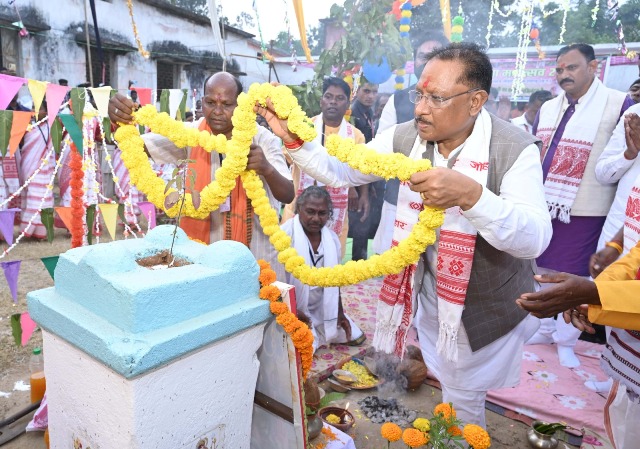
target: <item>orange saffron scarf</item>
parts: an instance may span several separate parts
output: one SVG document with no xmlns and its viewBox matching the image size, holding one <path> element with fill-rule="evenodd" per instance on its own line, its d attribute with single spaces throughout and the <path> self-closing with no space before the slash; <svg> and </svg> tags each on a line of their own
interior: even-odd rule
<svg viewBox="0 0 640 449">
<path fill-rule="evenodd" d="M 240 178 L 238 176 L 235 187 L 230 194 L 231 206 L 231 211 L 221 213 L 224 221 L 224 239 L 238 241 L 249 247 L 251 241 L 253 212 Z M 195 189 L 201 192 L 211 181 L 211 154 L 198 145 L 191 148 L 190 159 L 195 162 L 189 164 L 189 168 L 194 169 L 196 174 Z M 180 227 L 191 237 L 210 245 L 211 217 L 201 220 L 183 216 L 180 221 Z M 211 129 L 203 118 L 198 130 L 211 133 Z"/>
</svg>

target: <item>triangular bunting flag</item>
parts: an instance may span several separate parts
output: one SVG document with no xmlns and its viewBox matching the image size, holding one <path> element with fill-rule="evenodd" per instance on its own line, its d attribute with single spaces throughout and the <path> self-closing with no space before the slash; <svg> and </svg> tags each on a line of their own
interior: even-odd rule
<svg viewBox="0 0 640 449">
<path fill-rule="evenodd" d="M 180 103 L 179 108 L 180 115 L 179 120 L 183 121 L 185 120 L 186 104 L 188 96 L 188 90 L 186 89 L 182 89 L 183 95 L 182 99 Z"/>
<path fill-rule="evenodd" d="M 37 327 L 37 324 L 30 318 L 30 314 L 27 312 L 21 314 L 20 318 L 21 330 L 21 345 L 24 346 L 27 344 L 33 333 Z"/>
<path fill-rule="evenodd" d="M 60 151 L 63 133 L 62 128 L 62 124 L 60 120 L 55 120 L 52 125 L 50 129 L 50 133 L 53 146 L 56 154 L 60 154 Z"/>
<path fill-rule="evenodd" d="M 110 120 L 108 116 L 103 118 L 103 128 L 106 141 L 109 142 L 112 140 L 111 134 L 111 124 Z"/>
<path fill-rule="evenodd" d="M 40 109 L 44 96 L 46 92 L 48 82 L 40 81 L 38 80 L 28 79 L 28 87 L 32 97 L 34 105 L 34 110 L 36 115 Z"/>
<path fill-rule="evenodd" d="M 71 101 L 73 115 L 79 128 L 82 129 L 82 119 L 86 98 L 86 93 L 85 88 L 76 87 L 71 89 L 71 93 L 70 97 Z"/>
<path fill-rule="evenodd" d="M 0 74 L 0 109 L 6 110 L 11 101 L 16 95 L 20 89 L 26 81 L 26 79 L 12 76 L 4 74 Z"/>
<path fill-rule="evenodd" d="M 27 126 L 30 122 L 33 113 L 26 111 L 13 111 L 13 116 L 10 140 L 9 143 L 9 154 L 12 158 L 17 149 L 20 142 L 26 131 Z"/>
<path fill-rule="evenodd" d="M 13 244 L 13 234 L 15 215 L 20 209 L 16 208 L 11 208 L 13 209 L 0 210 L 0 234 L 10 246 Z"/>
<path fill-rule="evenodd" d="M 104 203 L 98 205 L 99 209 L 102 214 L 105 225 L 112 239 L 115 240 L 116 236 L 116 228 L 118 213 L 118 204 L 112 203 L 114 204 Z"/>
<path fill-rule="evenodd" d="M 46 98 L 48 114 L 48 123 L 50 128 L 57 115 L 61 105 L 64 99 L 69 88 L 66 86 L 62 86 L 50 83 L 46 86 Z"/>
<path fill-rule="evenodd" d="M 122 204 L 118 203 L 118 216 L 122 222 L 122 223 L 126 223 L 127 222 L 124 211 L 124 204 Z"/>
<path fill-rule="evenodd" d="M 95 204 L 91 204 L 86 208 L 86 212 L 87 236 L 87 240 L 90 246 L 92 243 L 93 232 L 95 225 L 95 215 L 96 211 Z"/>
<path fill-rule="evenodd" d="M 72 208 L 70 207 L 55 207 L 55 211 L 62 221 L 69 231 L 72 227 Z"/>
<path fill-rule="evenodd" d="M 59 256 L 49 256 L 51 257 L 47 257 L 41 258 L 41 260 L 45 266 L 52 279 L 56 280 L 55 279 L 54 273 L 59 259 Z"/>
<path fill-rule="evenodd" d="M 98 110 L 101 117 L 108 117 L 108 105 L 110 97 L 111 90 L 112 90 L 111 86 L 102 86 L 104 87 L 93 88 L 89 88 L 92 94 Z"/>
<path fill-rule="evenodd" d="M 156 210 L 155 206 L 150 202 L 140 202 L 136 204 L 147 221 L 149 230 L 154 228 L 156 225 Z"/>
<path fill-rule="evenodd" d="M 160 97 L 160 112 L 164 112 L 169 113 L 169 90 L 165 89 L 164 88 L 161 92 Z"/>
<path fill-rule="evenodd" d="M 20 320 L 21 313 L 11 315 L 11 323 L 12 333 L 16 346 L 20 346 L 22 338 L 22 330 Z"/>
<path fill-rule="evenodd" d="M 81 128 L 79 128 L 77 123 L 74 117 L 70 114 L 59 114 L 59 118 L 61 119 L 63 124 L 77 148 L 81 156 L 83 153 L 83 140 Z"/>
<path fill-rule="evenodd" d="M 169 114 L 171 118 L 176 118 L 176 114 L 179 108 L 181 102 L 184 95 L 183 91 L 179 89 L 169 89 Z"/>
<path fill-rule="evenodd" d="M 152 89 L 150 88 L 141 88 L 135 87 L 131 89 L 134 90 L 138 93 L 138 101 L 141 106 L 143 106 L 151 103 L 151 93 Z"/>
<path fill-rule="evenodd" d="M 0 154 L 4 157 L 6 154 L 9 143 L 13 118 L 13 111 L 7 110 L 0 110 Z"/>
<path fill-rule="evenodd" d="M 42 223 L 45 227 L 47 235 L 47 241 L 52 244 L 54 237 L 54 218 L 53 216 L 54 212 L 53 208 L 45 208 L 41 210 L 40 217 Z"/>
<path fill-rule="evenodd" d="M 18 291 L 17 287 L 18 275 L 20 270 L 21 260 L 15 260 L 17 261 L 4 262 L 0 262 L 1 267 L 2 266 L 14 303 L 17 303 L 18 299 L 17 295 Z"/>
</svg>

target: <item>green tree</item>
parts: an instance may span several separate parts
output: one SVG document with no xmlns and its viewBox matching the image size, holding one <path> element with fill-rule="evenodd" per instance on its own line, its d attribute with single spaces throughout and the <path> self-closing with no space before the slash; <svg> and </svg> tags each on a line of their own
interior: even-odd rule
<svg viewBox="0 0 640 449">
<path fill-rule="evenodd" d="M 407 59 L 411 57 L 411 49 L 407 40 L 400 38 L 396 20 L 388 13 L 391 9 L 393 0 L 381 0 L 373 2 L 364 0 L 345 0 L 343 8 L 335 4 L 331 7 L 330 17 L 333 22 L 339 24 L 344 30 L 344 34 L 334 44 L 331 48 L 323 50 L 315 67 L 315 77 L 303 86 L 291 86 L 295 93 L 301 106 L 310 116 L 319 113 L 319 102 L 323 78 L 334 74 L 341 77 L 347 72 L 353 70 L 365 61 L 380 62 L 383 56 L 387 58 L 389 66 L 393 69 L 403 67 Z"/>
<path fill-rule="evenodd" d="M 208 11 L 207 0 L 165 0 L 173 5 L 192 11 L 198 14 L 204 15 L 208 15 Z"/>
</svg>

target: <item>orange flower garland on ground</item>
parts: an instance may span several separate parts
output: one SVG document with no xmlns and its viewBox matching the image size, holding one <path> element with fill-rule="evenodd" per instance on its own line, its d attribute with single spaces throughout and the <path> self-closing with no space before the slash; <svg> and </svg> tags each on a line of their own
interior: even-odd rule
<svg viewBox="0 0 640 449">
<path fill-rule="evenodd" d="M 84 222 L 85 210 L 83 200 L 83 183 L 84 173 L 82 169 L 82 157 L 76 148 L 75 144 L 71 143 L 71 152 L 69 165 L 72 171 L 70 183 L 71 191 L 71 200 L 72 216 L 70 233 L 72 237 L 72 249 L 83 245 L 84 234 Z"/>
<path fill-rule="evenodd" d="M 276 317 L 276 322 L 285 330 L 292 340 L 301 357 L 302 371 L 302 376 L 305 380 L 312 365 L 313 355 L 313 335 L 308 326 L 297 318 L 281 300 L 280 290 L 272 284 L 276 279 L 276 274 L 271 268 L 269 263 L 261 259 L 258 263 L 260 267 L 260 273 L 259 278 L 261 286 L 259 297 L 270 301 L 270 310 Z"/>
</svg>

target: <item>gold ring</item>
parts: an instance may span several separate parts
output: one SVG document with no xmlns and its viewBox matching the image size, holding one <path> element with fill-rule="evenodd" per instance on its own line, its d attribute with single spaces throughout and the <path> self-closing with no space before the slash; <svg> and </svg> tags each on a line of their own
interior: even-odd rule
<svg viewBox="0 0 640 449">
<path fill-rule="evenodd" d="M 420 194 L 421 198 L 425 201 L 429 201 L 428 200 L 425 195 L 425 192 L 421 192 Z"/>
</svg>

